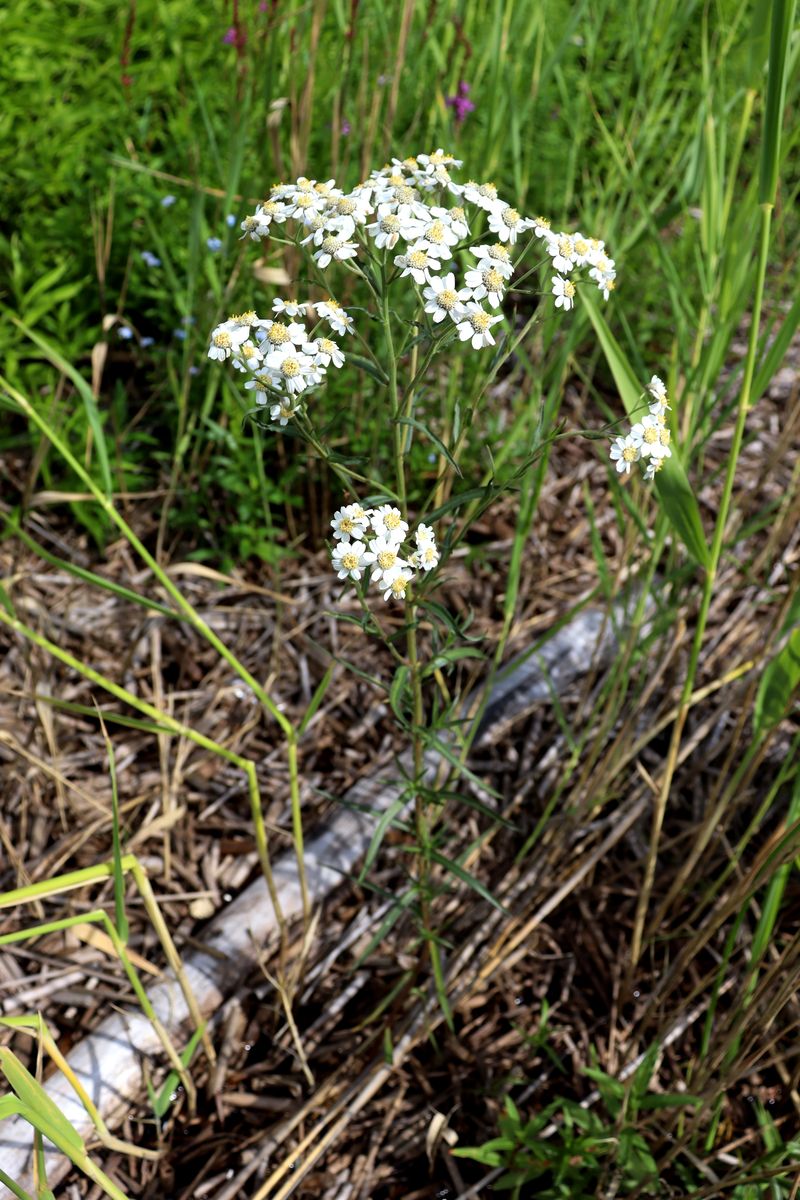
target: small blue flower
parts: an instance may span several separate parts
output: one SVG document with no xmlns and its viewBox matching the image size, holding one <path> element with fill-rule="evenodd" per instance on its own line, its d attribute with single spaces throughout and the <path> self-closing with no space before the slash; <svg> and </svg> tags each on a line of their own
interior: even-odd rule
<svg viewBox="0 0 800 1200">
<path fill-rule="evenodd" d="M 208 249 L 215 253 L 221 250 L 222 246 L 222 240 L 216 237 L 209 237 L 207 240 L 207 245 Z"/>
<path fill-rule="evenodd" d="M 191 326 L 195 324 L 196 320 L 195 316 L 190 314 L 182 317 L 180 322 L 185 326 Z"/>
<path fill-rule="evenodd" d="M 236 225 L 237 219 L 236 215 L 231 213 L 226 216 L 226 225 L 230 228 L 232 228 Z"/>
<path fill-rule="evenodd" d="M 181 328 L 182 329 L 175 329 L 173 332 L 175 338 L 181 341 L 185 340 L 187 336 L 186 330 Z"/>
<path fill-rule="evenodd" d="M 172 206 L 176 201 L 176 197 L 170 194 L 163 197 L 160 203 L 162 207 L 168 208 Z"/>
<path fill-rule="evenodd" d="M 143 348 L 147 348 L 153 345 L 155 341 L 154 337 L 147 336 L 143 336 L 140 340 L 140 344 Z"/>
<path fill-rule="evenodd" d="M 126 341 L 132 339 L 134 335 L 133 331 L 128 325 L 123 325 L 118 328 L 118 336 Z"/>
<path fill-rule="evenodd" d="M 197 365 L 193 365 L 189 367 L 189 376 L 195 376 L 200 373 L 200 369 Z"/>
<path fill-rule="evenodd" d="M 161 262 L 160 258 L 149 250 L 145 250 L 141 252 L 140 256 L 147 266 L 151 268 L 157 268 L 161 266 Z"/>
</svg>

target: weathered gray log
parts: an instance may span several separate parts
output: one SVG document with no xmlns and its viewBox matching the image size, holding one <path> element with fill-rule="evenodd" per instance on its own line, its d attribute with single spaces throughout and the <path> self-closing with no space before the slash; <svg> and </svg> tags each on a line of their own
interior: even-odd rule
<svg viewBox="0 0 800 1200">
<path fill-rule="evenodd" d="M 564 693 L 575 679 L 585 675 L 590 664 L 599 669 L 607 665 L 617 651 L 615 629 L 627 625 L 625 603 L 618 601 L 611 617 L 606 610 L 584 608 L 535 654 L 523 654 L 505 668 L 494 685 L 479 728 L 478 742 L 485 745 L 498 737 L 511 722 L 555 693 Z M 265 883 L 260 877 L 211 921 L 201 937 L 209 952 L 195 950 L 184 957 L 185 970 L 203 1016 L 210 1018 L 256 966 L 258 949 L 276 936 L 276 925 Z M 144 1089 L 141 1061 L 147 1055 L 164 1056 L 150 1022 L 137 1010 L 110 1016 L 68 1054 L 68 1063 L 88 1092 L 109 1127 L 114 1128 Z M 305 860 L 308 884 L 313 903 L 320 904 L 365 857 L 378 819 L 400 795 L 401 771 L 391 763 L 348 790 L 342 807 L 322 830 L 307 841 Z M 14 1118 L 0 1123 L 0 1167 L 23 1187 L 31 1187 L 32 1130 L 24 1120 Z M 185 1000 L 174 978 L 169 974 L 148 991 L 153 1008 L 172 1038 L 179 1040 L 190 1019 Z M 93 1140 L 93 1125 L 62 1073 L 56 1073 L 47 1081 L 46 1090 L 82 1138 Z M 282 908 L 287 920 L 302 914 L 302 903 L 294 855 L 288 853 L 276 862 L 274 872 Z M 51 1146 L 47 1154 L 48 1181 L 52 1187 L 69 1171 L 70 1163 Z M 429 752 L 425 760 L 426 782 L 433 782 L 441 760 Z M 0 1184 L 0 1198 L 12 1195 Z"/>
</svg>

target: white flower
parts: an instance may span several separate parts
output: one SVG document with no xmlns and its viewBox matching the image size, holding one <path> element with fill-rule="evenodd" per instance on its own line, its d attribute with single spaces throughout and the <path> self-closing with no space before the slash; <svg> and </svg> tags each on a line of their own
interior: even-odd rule
<svg viewBox="0 0 800 1200">
<path fill-rule="evenodd" d="M 498 308 L 502 301 L 506 284 L 506 280 L 499 270 L 484 260 L 484 265 L 480 268 L 465 272 L 465 281 L 467 288 L 471 290 L 473 298 L 478 302 L 486 297 L 492 307 Z"/>
<path fill-rule="evenodd" d="M 472 182 L 467 182 L 464 186 L 463 195 L 465 199 L 488 212 L 492 212 L 498 202 L 497 187 L 492 183 L 479 184 Z"/>
<path fill-rule="evenodd" d="M 450 259 L 452 247 L 458 244 L 459 238 L 451 226 L 441 220 L 435 219 L 424 226 L 419 237 L 419 245 L 425 248 L 428 254 L 439 259 Z"/>
<path fill-rule="evenodd" d="M 560 276 L 554 276 L 552 279 L 552 294 L 556 297 L 555 308 L 563 307 L 566 312 L 574 306 L 575 286 L 571 281 L 565 279 Z"/>
<path fill-rule="evenodd" d="M 336 512 L 330 523 L 334 531 L 333 536 L 335 540 L 349 540 L 353 539 L 361 541 L 364 537 L 369 524 L 369 518 L 360 505 L 346 505 Z"/>
<path fill-rule="evenodd" d="M 208 355 L 212 360 L 222 361 L 227 359 L 242 346 L 244 342 L 248 340 L 250 331 L 248 323 L 244 323 L 241 318 L 231 318 L 219 325 L 213 330 Z"/>
<path fill-rule="evenodd" d="M 372 565 L 371 580 L 375 582 L 383 581 L 385 586 L 391 584 L 392 580 L 407 566 L 407 562 L 400 557 L 400 550 L 401 542 L 394 539 L 380 536 L 373 539 L 368 548 L 363 560 L 365 564 Z"/>
<path fill-rule="evenodd" d="M 394 258 L 395 265 L 402 268 L 401 277 L 411 276 L 417 284 L 423 284 L 428 280 L 430 271 L 437 271 L 441 265 L 438 260 L 430 256 L 424 246 L 424 242 L 413 246 L 406 254 L 399 255 Z"/>
<path fill-rule="evenodd" d="M 262 204 L 258 205 L 254 214 L 245 218 L 241 223 L 240 227 L 243 231 L 242 237 L 248 237 L 254 240 L 258 240 L 262 237 L 267 235 L 271 222 L 282 223 L 286 220 L 286 214 L 283 204 L 272 199 Z"/>
<path fill-rule="evenodd" d="M 663 458 L 671 456 L 669 429 L 655 417 L 649 414 L 633 426 L 629 435 L 639 449 L 642 458 L 646 458 L 651 456 L 655 458 Z"/>
<path fill-rule="evenodd" d="M 408 523 L 402 519 L 402 515 L 397 508 L 389 504 L 385 504 L 376 509 L 370 510 L 369 515 L 373 529 L 377 535 L 398 543 L 402 542 L 408 530 Z"/>
<path fill-rule="evenodd" d="M 514 269 L 508 249 L 500 242 L 493 245 L 482 245 L 472 248 L 471 252 L 479 261 L 481 268 L 484 264 L 496 268 L 505 279 L 510 279 L 513 274 Z"/>
<path fill-rule="evenodd" d="M 384 593 L 384 600 L 388 602 L 391 598 L 401 600 L 405 598 L 407 587 L 413 576 L 412 572 L 407 569 L 403 569 L 394 575 Z M 383 582 L 388 582 L 385 578 Z"/>
<path fill-rule="evenodd" d="M 290 394 L 302 392 L 310 383 L 318 381 L 314 378 L 313 365 L 310 357 L 297 350 L 292 346 L 272 351 L 266 356 L 265 363 L 267 367 L 273 374 L 276 385 L 284 387 Z"/>
<path fill-rule="evenodd" d="M 353 320 L 337 302 L 329 297 L 326 301 L 317 303 L 315 307 L 318 317 L 325 319 L 334 330 L 341 335 L 353 331 Z"/>
<path fill-rule="evenodd" d="M 538 238 L 545 238 L 550 236 L 550 221 L 546 218 L 540 216 L 533 219 L 533 229 L 534 235 Z"/>
<path fill-rule="evenodd" d="M 373 208 L 367 193 L 358 193 L 354 191 L 349 194 L 336 197 L 331 201 L 327 210 L 331 215 L 348 217 L 356 224 L 365 224 L 367 215 L 373 213 Z"/>
<path fill-rule="evenodd" d="M 263 371 L 257 373 L 250 379 L 245 382 L 245 390 L 255 390 L 256 394 L 255 398 L 258 405 L 266 405 L 268 399 L 266 389 L 274 386 L 274 382 L 269 373 Z"/>
<path fill-rule="evenodd" d="M 305 317 L 306 305 L 294 300 L 285 301 L 280 298 L 274 298 L 272 305 L 272 310 L 276 315 L 283 314 L 290 318 L 299 317 Z"/>
<path fill-rule="evenodd" d="M 498 322 L 503 318 L 499 315 L 493 316 L 484 311 L 482 307 L 473 301 L 466 303 L 465 319 L 457 326 L 460 340 L 465 341 L 470 338 L 473 349 L 479 349 L 485 346 L 495 344 L 495 340 L 490 331 L 492 325 Z"/>
<path fill-rule="evenodd" d="M 300 407 L 287 398 L 270 406 L 270 416 L 271 420 L 285 426 L 297 412 Z"/>
<path fill-rule="evenodd" d="M 440 559 L 440 555 L 436 545 L 432 542 L 427 542 L 419 546 L 413 557 L 413 565 L 427 572 L 434 569 L 439 563 Z"/>
<path fill-rule="evenodd" d="M 663 465 L 664 458 L 649 457 L 643 473 L 643 477 L 646 482 L 651 482 Z"/>
<path fill-rule="evenodd" d="M 318 366 L 327 367 L 332 363 L 336 368 L 340 368 L 344 365 L 345 357 L 338 345 L 329 338 L 320 338 L 305 345 L 303 351 L 313 358 L 314 364 Z"/>
<path fill-rule="evenodd" d="M 580 233 L 576 233 L 571 236 L 572 250 L 572 258 L 576 266 L 581 266 L 590 261 L 593 253 L 591 242 Z"/>
<path fill-rule="evenodd" d="M 373 236 L 377 249 L 392 249 L 397 243 L 401 235 L 402 221 L 396 214 L 390 211 L 382 210 L 384 206 L 378 208 L 378 220 L 366 227 L 368 232 Z"/>
<path fill-rule="evenodd" d="M 448 209 L 437 207 L 430 208 L 431 216 L 447 224 L 459 240 L 469 237 L 469 224 L 464 209 L 458 205 Z"/>
<path fill-rule="evenodd" d="M 329 265 L 332 260 L 341 261 L 345 259 L 356 257 L 358 249 L 357 244 L 335 234 L 331 234 L 323 238 L 319 248 L 314 253 L 312 257 L 319 267 L 323 269 Z"/>
<path fill-rule="evenodd" d="M 546 247 L 553 260 L 553 268 L 563 274 L 570 274 L 574 267 L 575 263 L 574 249 L 571 237 L 564 233 L 557 235 L 550 234 L 546 242 Z"/>
<path fill-rule="evenodd" d="M 441 322 L 449 315 L 456 323 L 465 315 L 464 301 L 469 299 L 470 294 L 468 289 L 456 290 L 454 273 L 450 273 L 442 277 L 431 276 L 429 286 L 423 289 L 423 296 L 426 300 L 425 312 L 431 314 L 435 323 Z"/>
<path fill-rule="evenodd" d="M 300 347 L 307 341 L 308 336 L 305 326 L 298 322 L 292 322 L 287 326 L 279 322 L 265 318 L 257 334 L 261 346 L 265 344 L 271 349 L 294 345 Z"/>
<path fill-rule="evenodd" d="M 415 540 L 418 549 L 425 545 L 435 544 L 435 534 L 432 528 L 424 523 L 420 523 L 415 532 Z"/>
<path fill-rule="evenodd" d="M 360 580 L 364 568 L 365 546 L 361 541 L 352 542 L 344 540 L 333 548 L 332 559 L 334 569 L 338 571 L 338 578 L 343 580 L 349 577 L 354 580 Z"/>
<path fill-rule="evenodd" d="M 235 369 L 244 372 L 257 370 L 263 361 L 263 354 L 260 348 L 255 345 L 252 341 L 246 340 L 241 345 L 238 350 L 233 356 L 231 361 Z"/>
<path fill-rule="evenodd" d="M 667 392 L 665 384 L 658 376 L 654 374 L 646 386 L 646 388 L 660 405 L 667 408 Z"/>
<path fill-rule="evenodd" d="M 630 435 L 617 437 L 612 444 L 610 451 L 611 460 L 616 462 L 616 472 L 629 474 L 633 463 L 639 460 L 640 456 L 639 448 Z"/>
<path fill-rule="evenodd" d="M 521 233 L 530 228 L 532 224 L 530 220 L 523 218 L 517 210 L 508 205 L 491 209 L 488 222 L 490 230 L 496 234 L 502 243 L 508 241 L 513 246 Z"/>
</svg>

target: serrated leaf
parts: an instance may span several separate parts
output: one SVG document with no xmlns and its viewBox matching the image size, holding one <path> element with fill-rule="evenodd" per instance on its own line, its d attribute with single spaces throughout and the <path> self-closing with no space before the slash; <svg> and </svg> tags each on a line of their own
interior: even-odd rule
<svg viewBox="0 0 800 1200">
<path fill-rule="evenodd" d="M 697 502 L 683 466 L 674 448 L 671 457 L 666 460 L 655 478 L 654 483 L 661 505 L 670 523 L 694 559 L 703 567 L 709 566 L 710 558 Z M 593 297 L 587 292 L 582 292 L 581 297 L 599 340 L 628 416 L 635 422 L 642 414 L 642 398 L 643 386 L 639 383 L 627 357 L 612 334 Z"/>
</svg>

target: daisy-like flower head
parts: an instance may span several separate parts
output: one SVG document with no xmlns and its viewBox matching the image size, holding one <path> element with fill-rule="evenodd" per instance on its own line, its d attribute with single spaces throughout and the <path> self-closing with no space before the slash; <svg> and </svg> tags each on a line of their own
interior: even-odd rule
<svg viewBox="0 0 800 1200">
<path fill-rule="evenodd" d="M 424 523 L 420 523 L 415 532 L 415 541 L 418 549 L 425 545 L 431 544 L 435 545 L 435 534 L 432 528 Z"/>
<path fill-rule="evenodd" d="M 340 368 L 344 365 L 345 357 L 338 345 L 331 339 L 322 337 L 308 343 L 303 347 L 303 351 L 313 359 L 315 365 L 326 368 L 332 363 L 336 368 Z"/>
<path fill-rule="evenodd" d="M 373 582 L 380 583 L 382 579 L 385 587 L 409 564 L 401 556 L 401 542 L 384 536 L 378 536 L 372 540 L 364 556 L 364 563 L 371 566 L 371 578 Z"/>
<path fill-rule="evenodd" d="M 245 340 L 238 349 L 238 350 L 232 357 L 232 364 L 235 369 L 244 372 L 253 371 L 257 369 L 263 361 L 263 354 L 260 348 L 255 345 L 251 340 Z"/>
<path fill-rule="evenodd" d="M 392 249 L 397 243 L 401 235 L 402 225 L 401 219 L 394 213 L 389 210 L 381 215 L 382 205 L 378 210 L 378 220 L 367 226 L 367 230 L 374 238 L 376 247 L 380 249 Z"/>
<path fill-rule="evenodd" d="M 468 237 L 470 232 L 468 220 L 464 208 L 460 206 L 454 206 L 449 209 L 443 209 L 431 208 L 431 214 L 443 220 L 442 213 L 446 213 L 450 227 L 460 240 Z"/>
<path fill-rule="evenodd" d="M 322 269 L 328 266 L 332 260 L 341 261 L 345 259 L 356 257 L 358 249 L 357 244 L 335 234 L 330 234 L 323 238 L 318 250 L 312 256 L 317 265 Z"/>
<path fill-rule="evenodd" d="M 243 343 L 249 338 L 250 326 L 243 318 L 232 317 L 215 328 L 212 332 L 208 356 L 211 360 L 223 361 L 239 350 Z"/>
<path fill-rule="evenodd" d="M 534 235 L 538 238 L 547 238 L 550 234 L 550 227 L 551 223 L 549 219 L 540 216 L 533 219 L 533 229 Z"/>
<path fill-rule="evenodd" d="M 426 542 L 419 546 L 413 557 L 413 565 L 427 573 L 437 567 L 440 561 L 440 554 L 434 542 Z"/>
<path fill-rule="evenodd" d="M 285 209 L 282 203 L 274 199 L 270 199 L 258 205 L 254 214 L 245 218 L 239 226 L 243 231 L 242 238 L 248 237 L 253 240 L 258 240 L 267 235 L 272 222 L 283 223 L 286 219 Z"/>
<path fill-rule="evenodd" d="M 655 401 L 659 402 L 664 408 L 669 407 L 667 404 L 667 392 L 665 384 L 658 376 L 654 374 L 646 386 L 646 390 L 650 392 Z"/>
<path fill-rule="evenodd" d="M 552 279 L 552 294 L 556 297 L 555 304 L 556 308 L 562 307 L 566 311 L 570 310 L 574 304 L 574 298 L 576 290 L 575 286 L 571 281 L 555 275 Z"/>
<path fill-rule="evenodd" d="M 575 256 L 572 238 L 567 234 L 562 232 L 558 235 L 550 235 L 546 242 L 546 247 L 553 260 L 552 264 L 554 269 L 565 275 L 571 273 L 575 265 Z"/>
<path fill-rule="evenodd" d="M 477 301 L 487 298 L 491 307 L 498 308 L 502 301 L 507 281 L 501 272 L 494 266 L 483 260 L 483 264 L 480 268 L 465 272 L 465 284 L 472 292 L 473 299 Z"/>
<path fill-rule="evenodd" d="M 405 254 L 397 255 L 394 259 L 395 265 L 402 268 L 401 277 L 411 276 L 417 284 L 423 284 L 428 280 L 430 271 L 437 271 L 441 265 L 439 261 L 431 256 L 421 243 L 413 246 Z"/>
<path fill-rule="evenodd" d="M 638 447 L 642 458 L 654 457 L 659 458 L 668 457 L 672 454 L 669 445 L 669 430 L 664 426 L 652 415 L 648 415 L 632 426 L 629 436 Z"/>
<path fill-rule="evenodd" d="M 647 462 L 643 472 L 643 477 L 646 482 L 651 482 L 663 465 L 664 458 L 660 458 L 650 457 Z"/>
<path fill-rule="evenodd" d="M 254 390 L 256 394 L 255 397 L 257 405 L 266 405 L 268 400 L 267 393 L 267 389 L 274 386 L 273 380 L 270 374 L 266 371 L 258 371 L 249 379 L 244 383 L 245 390 Z"/>
<path fill-rule="evenodd" d="M 356 504 L 352 504 L 343 507 L 335 513 L 330 523 L 333 530 L 333 536 L 335 540 L 363 540 L 369 524 L 369 518 L 361 506 Z"/>
<path fill-rule="evenodd" d="M 282 349 L 275 350 L 268 354 L 265 361 L 267 367 L 273 374 L 276 385 L 283 388 L 291 394 L 302 392 L 311 382 L 317 382 L 312 376 L 313 366 L 312 359 L 291 345 Z"/>
<path fill-rule="evenodd" d="M 360 541 L 352 542 L 348 540 L 342 540 L 334 548 L 332 554 L 332 562 L 340 580 L 350 578 L 356 581 L 360 579 L 364 569 L 365 545 Z"/>
<path fill-rule="evenodd" d="M 285 427 L 299 409 L 299 406 L 287 398 L 270 406 L 270 417 L 273 422 Z"/>
<path fill-rule="evenodd" d="M 459 238 L 450 225 L 439 219 L 435 219 L 426 224 L 420 233 L 420 242 L 431 256 L 441 259 L 449 259 L 451 255 L 451 249 L 458 243 Z"/>
<path fill-rule="evenodd" d="M 456 290 L 455 285 L 455 277 L 452 272 L 442 277 L 431 276 L 429 286 L 423 289 L 423 296 L 426 301 L 425 312 L 431 314 L 435 323 L 439 323 L 449 316 L 457 323 L 465 314 L 464 302 L 469 299 L 470 294 L 468 289 Z"/>
<path fill-rule="evenodd" d="M 503 244 L 499 242 L 493 245 L 481 245 L 473 248 L 471 252 L 478 260 L 481 267 L 485 264 L 497 269 L 505 279 L 511 279 L 514 269 L 509 251 Z"/>
<path fill-rule="evenodd" d="M 409 583 L 413 579 L 413 574 L 408 568 L 404 568 L 394 575 L 384 593 L 384 600 L 388 602 L 390 599 L 404 600 Z M 383 582 L 387 582 L 385 578 Z"/>
<path fill-rule="evenodd" d="M 465 199 L 490 213 L 498 203 L 498 195 L 496 186 L 491 182 L 480 184 L 469 182 L 464 185 L 463 195 Z"/>
<path fill-rule="evenodd" d="M 315 307 L 318 317 L 326 320 L 333 330 L 341 335 L 353 331 L 353 320 L 341 306 L 336 301 L 329 297 L 326 301 L 317 303 Z"/>
<path fill-rule="evenodd" d="M 400 510 L 388 503 L 372 510 L 369 515 L 374 532 L 379 536 L 398 544 L 403 541 L 408 531 L 408 524 L 402 517 Z"/>
<path fill-rule="evenodd" d="M 272 310 L 276 315 L 285 314 L 288 318 L 305 317 L 306 305 L 292 299 L 286 301 L 280 298 L 274 298 L 272 305 Z"/>
<path fill-rule="evenodd" d="M 507 242 L 512 245 L 516 243 L 518 236 L 533 225 L 531 221 L 522 217 L 518 211 L 509 205 L 498 206 L 490 211 L 488 223 L 490 228 L 502 242 Z"/>
<path fill-rule="evenodd" d="M 491 332 L 491 326 L 503 319 L 500 315 L 493 316 L 488 313 L 477 303 L 471 301 L 466 304 L 464 319 L 457 326 L 460 340 L 465 341 L 469 339 L 473 348 L 477 350 L 486 346 L 495 344 L 495 340 Z"/>
<path fill-rule="evenodd" d="M 640 459 L 640 452 L 639 447 L 630 435 L 624 437 L 620 436 L 615 439 L 610 449 L 610 456 L 612 461 L 616 462 L 616 472 L 629 474 L 633 463 Z"/>
<path fill-rule="evenodd" d="M 591 259 L 592 251 L 591 242 L 580 233 L 576 233 L 571 236 L 572 248 L 572 257 L 575 265 L 582 266 Z"/>
</svg>

